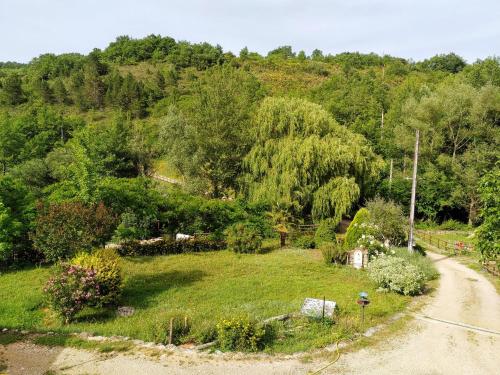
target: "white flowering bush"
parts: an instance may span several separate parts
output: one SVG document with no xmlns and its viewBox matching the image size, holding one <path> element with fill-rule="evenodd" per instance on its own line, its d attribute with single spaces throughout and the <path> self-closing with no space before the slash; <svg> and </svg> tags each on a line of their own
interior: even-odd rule
<svg viewBox="0 0 500 375">
<path fill-rule="evenodd" d="M 404 259 L 392 256 L 383 256 L 375 259 L 368 264 L 369 277 L 378 285 L 380 290 L 387 291 L 391 291 L 405 295 L 414 295 L 421 294 L 424 290 L 426 279 L 425 275 L 417 266 L 410 264 Z"/>
<path fill-rule="evenodd" d="M 372 234 L 362 234 L 358 240 L 356 244 L 358 248 L 367 249 L 370 257 L 376 257 L 384 255 L 388 253 L 388 252 L 394 254 L 393 249 L 391 252 L 388 242 L 383 243 L 377 238 Z"/>
</svg>

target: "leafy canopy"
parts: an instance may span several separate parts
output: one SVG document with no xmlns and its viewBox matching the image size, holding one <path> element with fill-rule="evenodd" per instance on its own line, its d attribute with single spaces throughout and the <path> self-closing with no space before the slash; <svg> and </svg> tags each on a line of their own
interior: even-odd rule
<svg viewBox="0 0 500 375">
<path fill-rule="evenodd" d="M 302 99 L 266 98 L 257 112 L 255 120 L 255 143 L 246 158 L 248 193 L 252 199 L 268 201 L 275 205 L 283 205 L 296 216 L 311 214 L 315 220 L 332 217 L 337 223 L 358 198 L 365 185 L 378 175 L 382 162 L 373 152 L 364 137 L 338 125 L 322 107 Z"/>
</svg>

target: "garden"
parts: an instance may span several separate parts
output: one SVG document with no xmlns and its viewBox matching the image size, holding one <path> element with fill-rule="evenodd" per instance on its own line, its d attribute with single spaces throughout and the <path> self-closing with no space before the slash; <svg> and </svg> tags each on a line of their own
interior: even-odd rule
<svg viewBox="0 0 500 375">
<path fill-rule="evenodd" d="M 422 130 L 415 216 L 418 221 L 442 225 L 477 227 L 476 249 L 481 264 L 499 265 L 499 167 L 497 160 L 498 87 L 489 83 L 500 71 L 498 60 L 488 59 L 445 73 L 429 62 L 416 64 L 387 56 L 348 54 L 298 58 L 289 47 L 279 47 L 264 58 L 246 50 L 238 57 L 208 44 L 191 44 L 153 35 L 141 40 L 121 38 L 102 51 L 96 49 L 87 55 L 43 55 L 26 65 L 0 67 L 0 327 L 43 332 L 80 332 L 194 346 L 212 342 L 211 348 L 227 351 L 292 352 L 317 348 L 355 336 L 406 308 L 414 296 L 427 293 L 439 275 L 418 244 L 412 254 L 406 250 L 411 164 L 416 123 Z M 336 302 L 338 308 L 333 315 L 319 319 L 299 313 L 306 297 Z M 364 291 L 370 300 L 363 325 L 356 299 Z M 369 262 L 356 269 L 350 266 L 354 252 Z M 431 61 L 456 61 L 456 56 L 442 56 Z M 467 129 L 462 140 L 454 138 L 459 129 Z"/>
<path fill-rule="evenodd" d="M 87 251 L 72 249 L 70 237 L 62 228 L 73 232 L 72 222 L 82 223 L 74 217 L 84 214 L 88 232 L 80 230 L 80 241 L 98 232 L 95 227 L 106 228 L 105 209 L 98 206 L 91 213 L 66 207 L 48 208 L 38 221 L 44 240 L 39 246 L 53 263 L 4 272 L 0 278 L 0 323 L 3 327 L 45 332 L 73 333 L 82 332 L 107 336 L 122 336 L 160 343 L 193 346 L 215 342 L 212 347 L 227 351 L 265 351 L 273 353 L 290 353 L 324 347 L 341 339 L 353 339 L 369 327 L 383 323 L 394 314 L 405 309 L 413 295 L 424 293 L 428 288 L 428 282 L 438 277 L 433 264 L 419 253 L 409 254 L 406 249 L 401 249 L 406 233 L 402 210 L 392 202 L 376 199 L 358 211 L 344 235 L 336 233 L 337 224 L 328 219 L 306 231 L 288 223 L 285 247 L 281 247 L 277 233 L 272 230 L 271 216 L 257 215 L 243 222 L 226 223 L 226 229 L 201 237 L 178 240 L 165 236 L 154 241 L 123 240 L 116 246 L 104 248 L 96 246 L 92 249 L 93 238 Z M 334 314 L 323 319 L 299 314 L 304 298 L 334 300 L 338 307 Z M 367 269 L 358 270 L 346 265 L 346 254 L 353 248 L 366 249 L 371 257 Z M 371 303 L 367 309 L 366 320 L 362 322 L 357 298 L 360 292 L 368 293 Z M 266 320 L 278 316 L 288 317 L 270 322 Z M 65 240 L 63 247 L 58 247 L 61 235 Z M 238 203 L 226 203 L 230 207 Z M 124 308 L 127 314 L 119 313 Z"/>
</svg>

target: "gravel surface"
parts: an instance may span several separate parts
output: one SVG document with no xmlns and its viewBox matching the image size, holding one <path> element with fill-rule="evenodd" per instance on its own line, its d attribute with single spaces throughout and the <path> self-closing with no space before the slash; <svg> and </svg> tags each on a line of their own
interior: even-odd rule
<svg viewBox="0 0 500 375">
<path fill-rule="evenodd" d="M 421 312 L 416 314 L 409 330 L 399 337 L 380 343 L 373 347 L 342 355 L 337 362 L 323 370 L 320 374 L 395 374 L 436 375 L 440 374 L 495 375 L 499 373 L 500 353 L 500 298 L 493 286 L 480 274 L 445 256 L 429 253 L 441 273 L 440 285 L 435 295 Z M 15 343 L 4 348 L 0 354 L 9 365 L 9 374 L 42 374 L 49 369 L 58 374 L 100 374 L 113 375 L 136 374 L 256 374 L 309 374 L 329 363 L 318 361 L 305 363 L 294 357 L 283 358 L 259 355 L 258 359 L 237 354 L 233 356 L 200 354 L 196 352 L 182 351 L 167 352 L 155 358 L 142 353 L 102 354 L 69 348 L 46 348 L 24 343 Z"/>
</svg>

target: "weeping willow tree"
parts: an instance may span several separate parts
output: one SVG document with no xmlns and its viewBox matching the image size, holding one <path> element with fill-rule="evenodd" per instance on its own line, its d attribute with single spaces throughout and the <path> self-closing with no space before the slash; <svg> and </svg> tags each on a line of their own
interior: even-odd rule
<svg viewBox="0 0 500 375">
<path fill-rule="evenodd" d="M 336 123 L 334 119 L 320 106 L 301 99 L 267 98 L 262 103 L 255 117 L 255 143 L 244 162 L 247 173 L 245 177 L 248 195 L 254 200 L 263 200 L 279 205 L 287 207 L 294 216 L 311 216 L 316 221 L 332 217 L 337 223 L 359 198 L 365 186 L 377 178 L 382 166 L 382 160 L 374 154 L 365 138 Z"/>
</svg>

